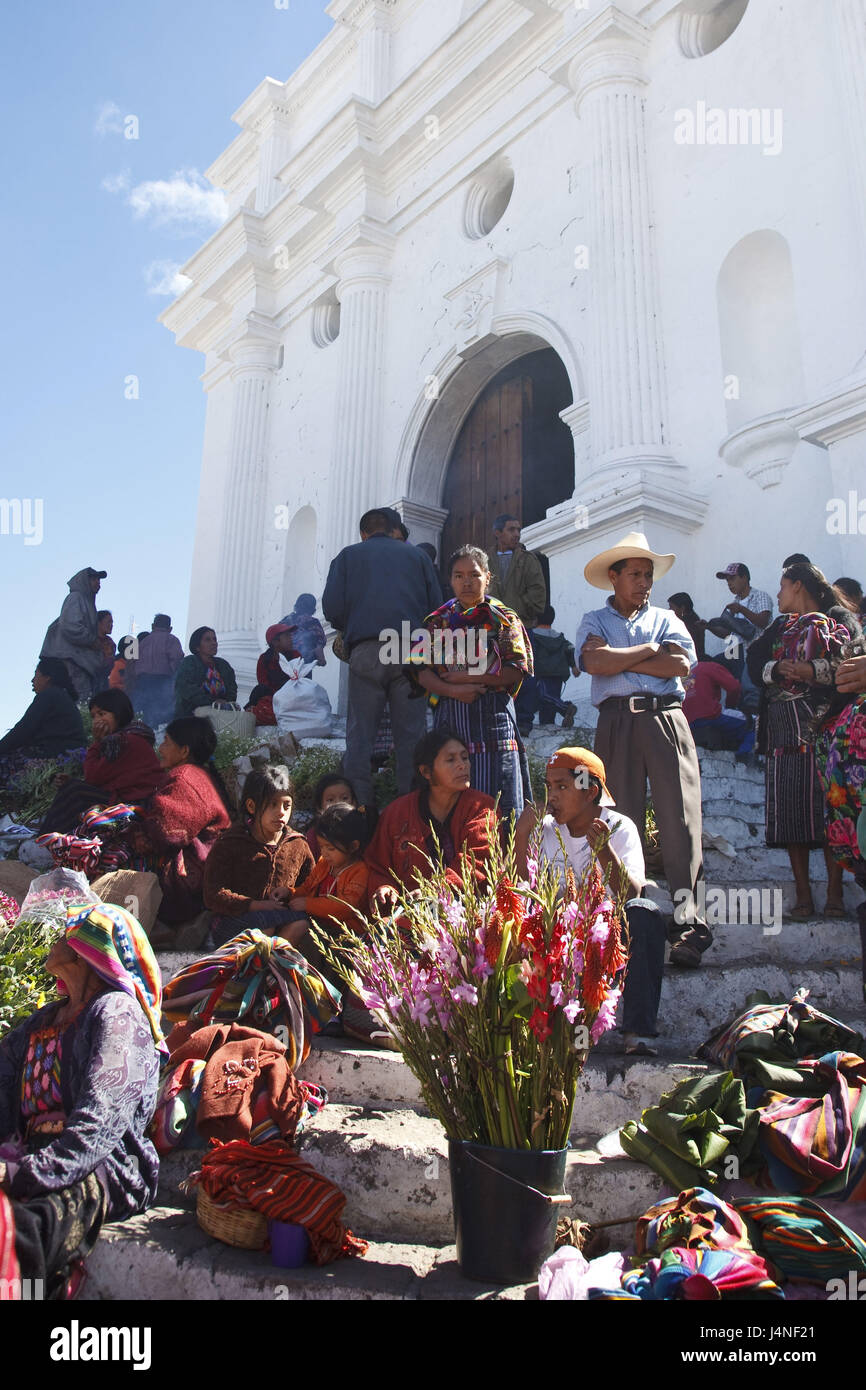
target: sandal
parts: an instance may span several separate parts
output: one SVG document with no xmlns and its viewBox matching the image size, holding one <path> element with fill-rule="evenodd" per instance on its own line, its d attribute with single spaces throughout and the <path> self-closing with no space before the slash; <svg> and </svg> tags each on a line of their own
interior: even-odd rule
<svg viewBox="0 0 866 1390">
<path fill-rule="evenodd" d="M 850 914 L 848 913 L 842 900 L 833 900 L 827 899 L 823 911 L 821 915 L 825 918 L 840 919 L 848 919 Z"/>
<path fill-rule="evenodd" d="M 702 962 L 702 953 L 695 946 L 683 941 L 678 941 L 672 945 L 669 955 L 669 964 L 677 968 L 692 969 L 698 969 Z"/>
<path fill-rule="evenodd" d="M 786 915 L 789 922 L 806 922 L 814 919 L 816 915 L 816 911 L 813 904 L 812 906 L 795 905 Z"/>
<path fill-rule="evenodd" d="M 627 1057 L 643 1057 L 650 1058 L 658 1056 L 658 1049 L 654 1048 L 644 1039 L 637 1035 L 628 1034 L 624 1036 L 624 1052 Z"/>
</svg>

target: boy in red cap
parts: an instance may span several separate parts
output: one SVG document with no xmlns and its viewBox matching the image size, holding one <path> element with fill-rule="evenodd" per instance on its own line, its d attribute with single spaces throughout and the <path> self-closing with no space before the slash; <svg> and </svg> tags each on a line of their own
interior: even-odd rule
<svg viewBox="0 0 866 1390">
<path fill-rule="evenodd" d="M 640 836 L 634 823 L 614 808 L 615 803 L 607 787 L 604 763 L 595 753 L 581 747 L 565 747 L 556 751 L 548 761 L 545 778 L 548 811 L 542 822 L 540 853 L 545 860 L 564 871 L 570 866 L 578 882 L 584 878 L 595 855 L 609 883 L 611 897 L 624 895 L 629 938 L 629 959 L 623 993 L 622 1030 L 626 1055 L 652 1056 L 657 1053 L 647 1040 L 656 1036 L 666 937 L 663 916 L 655 903 L 644 897 L 645 869 Z M 519 871 L 526 876 L 529 840 L 537 822 L 536 809 L 527 805 L 517 823 L 516 844 Z"/>
<path fill-rule="evenodd" d="M 294 644 L 294 627 L 281 622 L 270 625 L 266 632 L 267 649 L 258 659 L 256 671 L 257 688 L 262 687 L 260 694 L 272 695 L 282 687 L 289 678 L 280 666 L 280 655 L 292 660 L 300 655 Z"/>
</svg>

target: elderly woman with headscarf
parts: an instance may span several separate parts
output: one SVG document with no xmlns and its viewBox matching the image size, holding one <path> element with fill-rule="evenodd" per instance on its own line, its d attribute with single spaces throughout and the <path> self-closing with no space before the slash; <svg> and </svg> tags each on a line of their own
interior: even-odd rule
<svg viewBox="0 0 866 1390">
<path fill-rule="evenodd" d="M 190 655 L 184 658 L 177 670 L 174 687 L 175 693 L 175 717 L 194 714 L 199 707 L 209 706 L 218 701 L 234 702 L 237 698 L 237 682 L 234 670 L 228 662 L 217 656 L 218 642 L 214 628 L 200 627 L 193 632 L 189 640 Z"/>
<path fill-rule="evenodd" d="M 102 1224 L 127 1219 L 147 1209 L 156 1195 L 159 1159 L 146 1133 L 155 1108 L 161 1054 L 166 1052 L 160 1028 L 161 986 L 159 969 L 144 930 L 129 913 L 110 904 L 69 906 L 65 931 L 53 944 L 44 969 L 56 977 L 60 998 L 44 1006 L 0 1040 L 0 1251 L 5 1237 L 5 1277 L 41 1280 L 48 1299 L 73 1295 L 80 1280 L 83 1260 L 96 1243 Z"/>
</svg>

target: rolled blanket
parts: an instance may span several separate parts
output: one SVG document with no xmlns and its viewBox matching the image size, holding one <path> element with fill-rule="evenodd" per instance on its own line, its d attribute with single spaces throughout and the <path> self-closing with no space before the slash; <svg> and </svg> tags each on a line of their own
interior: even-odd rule
<svg viewBox="0 0 866 1390">
<path fill-rule="evenodd" d="M 303 1225 L 309 1237 L 312 1261 L 320 1266 L 342 1256 L 362 1256 L 368 1248 L 369 1243 L 355 1236 L 340 1222 L 346 1199 L 341 1190 L 281 1141 L 275 1140 L 255 1146 L 237 1139 L 225 1144 L 214 1143 L 203 1160 L 201 1170 L 190 1177 L 189 1185 L 202 1184 L 213 1201 L 254 1209 L 272 1220 Z"/>
</svg>

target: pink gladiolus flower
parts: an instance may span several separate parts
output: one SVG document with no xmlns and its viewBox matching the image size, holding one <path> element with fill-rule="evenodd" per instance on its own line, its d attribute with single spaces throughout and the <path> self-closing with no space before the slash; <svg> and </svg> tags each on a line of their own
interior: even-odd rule
<svg viewBox="0 0 866 1390">
<path fill-rule="evenodd" d="M 456 1002 L 463 1002 L 472 1005 L 478 1004 L 478 993 L 475 987 L 466 983 L 462 983 L 451 989 L 451 997 Z"/>
<path fill-rule="evenodd" d="M 578 999 L 572 999 L 563 1007 L 563 1013 L 569 1024 L 573 1025 L 579 1016 L 583 1015 L 583 1011 Z"/>
<path fill-rule="evenodd" d="M 621 993 L 620 989 L 616 988 L 606 997 L 592 1026 L 590 1035 L 593 1043 L 597 1042 L 601 1035 L 615 1025 L 617 1007 Z"/>
<path fill-rule="evenodd" d="M 602 948 L 606 945 L 610 932 L 611 928 L 609 919 L 605 916 L 600 916 L 594 923 L 590 931 L 590 939 L 596 943 Z"/>
<path fill-rule="evenodd" d="M 431 1006 L 430 1000 L 426 998 L 421 998 L 413 1001 L 409 1011 L 411 1020 L 426 1028 L 429 1024 L 429 1014 Z"/>
</svg>

